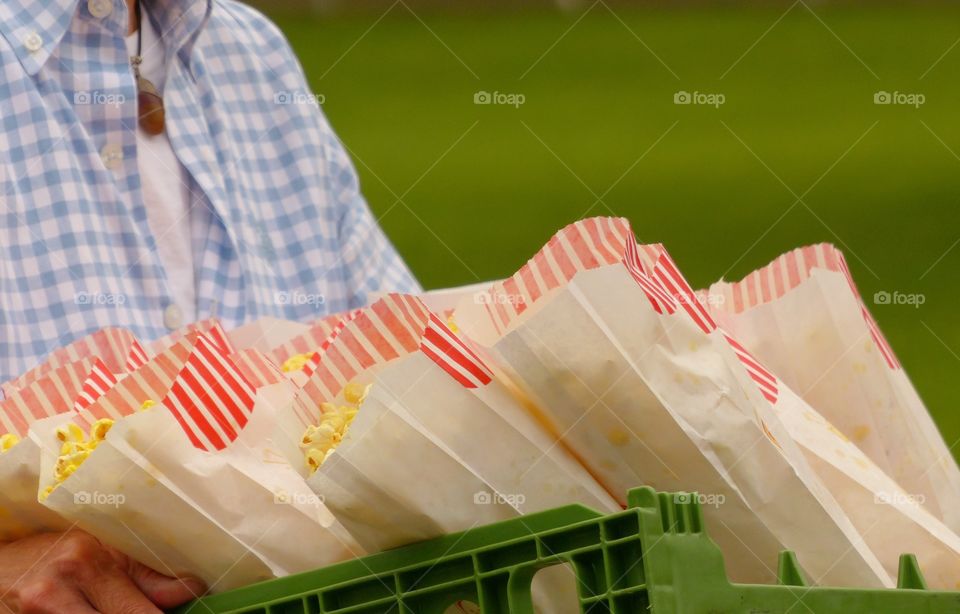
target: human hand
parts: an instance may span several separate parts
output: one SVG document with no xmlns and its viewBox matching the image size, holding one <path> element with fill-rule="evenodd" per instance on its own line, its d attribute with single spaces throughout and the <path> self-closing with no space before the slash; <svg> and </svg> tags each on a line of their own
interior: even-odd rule
<svg viewBox="0 0 960 614">
<path fill-rule="evenodd" d="M 175 607 L 203 594 L 206 589 L 202 581 L 195 578 L 172 578 L 159 573 L 100 543 L 96 538 L 80 530 L 72 530 L 62 533 L 45 533 L 0 545 L 0 603 L 5 611 L 24 614 L 160 614 L 163 609 Z"/>
</svg>

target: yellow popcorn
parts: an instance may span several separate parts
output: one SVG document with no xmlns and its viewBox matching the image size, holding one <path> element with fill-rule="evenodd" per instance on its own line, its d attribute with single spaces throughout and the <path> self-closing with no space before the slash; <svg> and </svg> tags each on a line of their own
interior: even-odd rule
<svg viewBox="0 0 960 614">
<path fill-rule="evenodd" d="M 311 473 L 315 472 L 326 459 L 327 454 L 317 449 L 309 449 L 306 453 L 306 458 L 307 464 L 311 471 Z"/>
<path fill-rule="evenodd" d="M 84 462 L 89 457 L 91 450 L 87 449 L 83 449 L 67 455 L 63 455 L 58 458 L 55 467 L 55 471 L 57 475 L 61 475 L 68 476 L 74 472 L 78 466 Z"/>
<path fill-rule="evenodd" d="M 156 405 L 155 401 L 151 399 L 147 399 L 141 404 L 140 411 L 143 411 L 155 406 Z"/>
<path fill-rule="evenodd" d="M 0 453 L 4 453 L 8 451 L 18 443 L 21 439 L 15 434 L 8 433 L 0 436 Z"/>
<path fill-rule="evenodd" d="M 326 402 L 321 404 L 321 416 L 320 423 L 315 426 L 309 426 L 302 437 L 300 445 L 304 452 L 306 463 L 311 472 L 315 472 L 332 453 L 341 442 L 367 395 L 370 387 L 351 382 L 344 389 L 344 398 L 346 405 L 339 406 Z"/>
<path fill-rule="evenodd" d="M 302 439 L 302 445 L 309 448 L 327 449 L 337 441 L 338 432 L 334 426 L 323 420 L 319 426 L 309 426 Z"/>
<path fill-rule="evenodd" d="M 91 439 L 98 442 L 104 440 L 107 434 L 114 423 L 113 419 L 106 418 L 97 420 L 91 427 Z"/>
<path fill-rule="evenodd" d="M 56 433 L 57 438 L 62 442 L 81 442 L 85 440 L 86 436 L 81 427 L 73 423 L 68 424 L 57 428 Z"/>
<path fill-rule="evenodd" d="M 62 444 L 60 452 L 60 456 L 65 456 L 73 454 L 83 449 L 84 449 L 85 443 L 69 441 Z"/>
<path fill-rule="evenodd" d="M 371 386 L 369 385 L 363 386 L 354 382 L 350 382 L 345 387 L 343 392 L 346 402 L 351 405 L 359 407 L 366 397 Z"/>
<path fill-rule="evenodd" d="M 55 483 L 45 489 L 42 496 L 45 500 L 57 487 L 73 474 L 106 437 L 114 423 L 113 419 L 99 419 L 91 425 L 89 437 L 78 424 L 70 423 L 60 427 L 56 431 L 56 436 L 62 443 L 59 456 L 54 467 L 54 477 Z"/>
<path fill-rule="evenodd" d="M 287 359 L 281 366 L 281 370 L 286 373 L 300 371 L 311 359 L 314 353 L 310 352 L 311 353 L 306 353 L 294 355 Z"/>
</svg>

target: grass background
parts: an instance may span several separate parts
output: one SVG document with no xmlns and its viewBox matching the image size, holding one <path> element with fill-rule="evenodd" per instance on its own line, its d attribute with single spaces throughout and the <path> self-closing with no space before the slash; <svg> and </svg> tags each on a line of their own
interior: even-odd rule
<svg viewBox="0 0 960 614">
<path fill-rule="evenodd" d="M 426 288 L 450 286 L 510 275 L 562 225 L 586 215 L 628 216 L 643 242 L 664 242 L 695 287 L 723 277 L 737 279 L 793 247 L 827 240 L 844 249 L 865 298 L 880 290 L 924 294 L 924 306 L 870 305 L 950 444 L 960 441 L 957 382 L 960 371 L 960 325 L 956 316 L 960 284 L 960 115 L 956 111 L 960 96 L 960 7 L 812 8 L 805 6 L 660 9 L 595 6 L 567 14 L 540 9 L 464 14 L 412 11 L 398 3 L 391 11 L 322 17 L 275 11 L 271 14 L 293 43 L 315 91 L 325 97 L 325 111 L 354 156 L 366 196 L 387 232 Z M 677 90 L 723 93 L 727 101 L 721 108 L 673 105 Z M 872 104 L 876 90 L 922 93 L 927 101 L 919 108 Z M 522 94 L 527 101 L 520 108 L 472 104 L 477 90 Z"/>
</svg>

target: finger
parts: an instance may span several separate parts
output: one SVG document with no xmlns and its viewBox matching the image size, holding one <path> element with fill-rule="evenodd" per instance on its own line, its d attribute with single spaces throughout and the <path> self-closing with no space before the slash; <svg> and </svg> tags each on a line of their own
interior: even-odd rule
<svg viewBox="0 0 960 614">
<path fill-rule="evenodd" d="M 17 592 L 15 611 L 24 614 L 59 614 L 66 612 L 81 614 L 98 614 L 80 590 L 66 583 L 60 582 L 51 578 L 40 578 L 29 582 Z"/>
<path fill-rule="evenodd" d="M 108 564 L 101 566 L 93 582 L 86 583 L 80 587 L 91 604 L 102 614 L 163 614 L 160 610 L 149 600 L 126 573 L 111 560 Z"/>
<path fill-rule="evenodd" d="M 202 596 L 207 590 L 205 583 L 198 578 L 187 576 L 177 578 L 169 577 L 135 561 L 131 561 L 129 572 L 130 577 L 139 588 L 154 604 L 163 609 L 172 608 Z"/>
<path fill-rule="evenodd" d="M 171 577 L 158 572 L 148 566 L 144 565 L 111 547 L 105 548 L 117 563 L 151 602 L 163 609 L 169 609 L 200 597 L 206 593 L 207 587 L 203 581 L 193 576 Z"/>
</svg>

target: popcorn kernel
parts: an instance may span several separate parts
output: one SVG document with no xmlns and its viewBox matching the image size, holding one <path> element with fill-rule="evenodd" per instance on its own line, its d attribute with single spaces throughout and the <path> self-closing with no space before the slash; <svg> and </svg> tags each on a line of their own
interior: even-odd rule
<svg viewBox="0 0 960 614">
<path fill-rule="evenodd" d="M 351 381 L 345 387 L 343 392 L 345 401 L 351 405 L 360 405 L 365 399 L 368 393 L 370 386 L 364 386 Z"/>
<path fill-rule="evenodd" d="M 45 499 L 62 483 L 75 472 L 106 437 L 114 423 L 113 419 L 100 419 L 92 424 L 89 437 L 78 424 L 70 423 L 59 427 L 56 431 L 56 436 L 62 443 L 59 456 L 54 467 L 54 477 L 55 483 L 44 490 L 41 496 Z"/>
<path fill-rule="evenodd" d="M 282 364 L 281 369 L 284 373 L 295 372 L 302 370 L 306 364 L 310 361 L 314 354 L 313 351 L 309 353 L 297 354 L 290 357 Z"/>
<path fill-rule="evenodd" d="M 91 427 L 91 439 L 98 441 L 103 441 L 114 423 L 114 419 L 104 418 L 96 421 Z"/>
<path fill-rule="evenodd" d="M 310 467 L 312 471 L 316 471 L 325 459 L 326 458 L 326 454 L 318 449 L 313 449 L 307 450 L 306 458 L 308 466 Z"/>
<path fill-rule="evenodd" d="M 20 437 L 15 434 L 9 433 L 0 436 L 0 454 L 9 451 L 13 447 L 20 441 Z"/>
<path fill-rule="evenodd" d="M 56 433 L 57 438 L 62 442 L 81 442 L 85 440 L 86 436 L 82 429 L 76 424 L 71 423 L 57 428 Z"/>
<path fill-rule="evenodd" d="M 300 444 L 304 451 L 306 463 L 312 474 L 317 470 L 343 440 L 350 425 L 367 395 L 370 387 L 351 382 L 344 387 L 344 398 L 347 404 L 339 407 L 332 403 L 326 402 L 320 404 L 321 415 L 319 424 L 309 426 L 304 433 Z"/>
<path fill-rule="evenodd" d="M 60 456 L 67 456 L 75 453 L 82 449 L 82 444 L 77 442 L 64 442 L 61 447 L 60 452 Z"/>
</svg>

